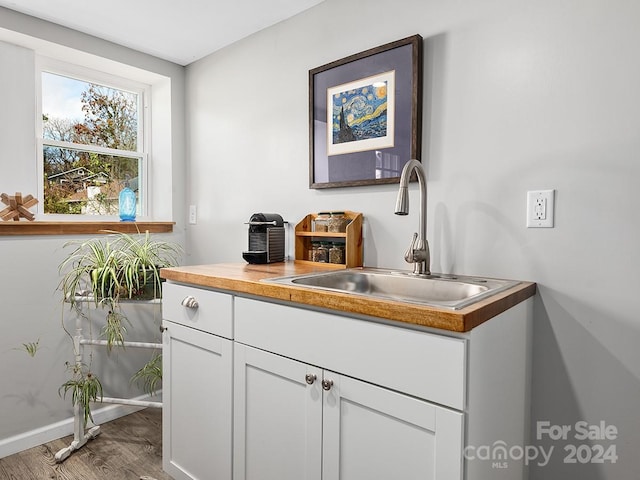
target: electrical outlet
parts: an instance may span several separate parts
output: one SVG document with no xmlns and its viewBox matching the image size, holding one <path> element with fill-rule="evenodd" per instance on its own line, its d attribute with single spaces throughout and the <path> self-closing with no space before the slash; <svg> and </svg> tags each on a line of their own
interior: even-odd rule
<svg viewBox="0 0 640 480">
<path fill-rule="evenodd" d="M 541 190 L 537 191 L 527 191 L 527 211 L 526 224 L 527 228 L 554 228 L 554 196 L 555 190 Z"/>
<path fill-rule="evenodd" d="M 189 224 L 196 224 L 197 222 L 197 212 L 196 205 L 190 205 L 189 208 Z"/>
<path fill-rule="evenodd" d="M 547 202 L 546 198 L 542 196 L 534 197 L 533 212 L 533 220 L 546 220 L 546 216 Z"/>
</svg>

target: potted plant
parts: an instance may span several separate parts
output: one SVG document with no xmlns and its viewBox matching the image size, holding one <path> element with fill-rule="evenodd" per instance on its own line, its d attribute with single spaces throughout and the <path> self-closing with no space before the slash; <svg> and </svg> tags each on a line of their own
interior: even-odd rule
<svg viewBox="0 0 640 480">
<path fill-rule="evenodd" d="M 159 271 L 161 267 L 175 266 L 181 251 L 180 247 L 173 243 L 154 239 L 149 232 L 139 235 L 113 232 L 109 235 L 80 242 L 69 242 L 65 246 L 71 245 L 76 247 L 60 265 L 59 269 L 62 276 L 60 287 L 66 301 L 74 305 L 78 295 L 82 296 L 90 293 L 97 304 L 116 305 L 120 298 L 159 298 L 160 290 L 160 280 Z"/>
<path fill-rule="evenodd" d="M 106 321 L 100 335 L 105 338 L 108 353 L 115 346 L 124 347 L 126 326 L 131 324 L 120 305 L 122 300 L 149 300 L 161 298 L 161 279 L 159 273 L 161 268 L 177 265 L 181 252 L 179 245 L 152 237 L 149 232 L 135 235 L 109 231 L 105 236 L 82 241 L 73 241 L 64 245 L 75 247 L 59 266 L 59 271 L 62 277 L 59 286 L 64 301 L 79 315 L 84 316 L 81 304 L 89 301 L 107 310 Z M 73 378 L 61 386 L 60 393 L 71 391 L 73 405 L 80 404 L 84 411 L 84 421 L 92 417 L 88 403 L 102 398 L 102 387 L 99 379 L 92 373 L 90 365 L 69 366 Z M 153 393 L 161 377 L 161 355 L 155 354 L 149 363 L 141 368 L 133 377 L 132 381 L 143 381 L 146 393 Z M 73 340 L 73 336 L 62 324 L 66 332 Z"/>
<path fill-rule="evenodd" d="M 149 232 L 139 235 L 113 232 L 105 237 L 94 238 L 89 240 L 70 242 L 64 246 L 72 245 L 76 247 L 58 267 L 62 277 L 59 287 L 63 294 L 64 301 L 77 308 L 80 302 L 90 297 L 96 306 L 108 307 L 107 321 L 103 333 L 108 343 L 109 350 L 116 344 L 123 344 L 125 330 L 124 323 L 128 320 L 120 308 L 120 299 L 150 300 L 161 297 L 161 279 L 159 274 L 160 268 L 176 265 L 181 252 L 180 247 L 173 243 L 153 238 Z"/>
</svg>

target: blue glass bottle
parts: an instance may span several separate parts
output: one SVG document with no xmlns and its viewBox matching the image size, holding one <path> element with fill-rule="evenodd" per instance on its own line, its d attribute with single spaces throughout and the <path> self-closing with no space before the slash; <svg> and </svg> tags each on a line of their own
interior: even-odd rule
<svg viewBox="0 0 640 480">
<path fill-rule="evenodd" d="M 130 189 L 128 183 L 127 183 L 124 188 L 120 191 L 119 196 L 119 216 L 121 221 L 135 221 L 136 217 L 136 196 L 134 191 Z"/>
</svg>

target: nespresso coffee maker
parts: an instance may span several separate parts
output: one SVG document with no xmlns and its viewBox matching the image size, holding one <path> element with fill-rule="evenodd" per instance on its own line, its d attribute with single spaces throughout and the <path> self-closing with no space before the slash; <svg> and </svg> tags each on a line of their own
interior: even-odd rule
<svg viewBox="0 0 640 480">
<path fill-rule="evenodd" d="M 243 252 L 243 257 L 249 264 L 264 264 L 284 261 L 285 257 L 285 231 L 283 218 L 277 214 L 254 213 L 247 224 L 249 225 L 248 238 L 248 250 Z"/>
</svg>

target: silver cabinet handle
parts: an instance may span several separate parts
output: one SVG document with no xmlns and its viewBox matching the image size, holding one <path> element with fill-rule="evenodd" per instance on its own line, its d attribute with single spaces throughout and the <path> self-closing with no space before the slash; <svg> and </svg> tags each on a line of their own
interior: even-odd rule
<svg viewBox="0 0 640 480">
<path fill-rule="evenodd" d="M 305 380 L 307 384 L 312 385 L 315 381 L 317 378 L 317 376 L 313 374 L 308 374 L 305 376 Z"/>
<path fill-rule="evenodd" d="M 181 303 L 184 307 L 189 308 L 196 309 L 200 306 L 199 305 L 196 299 L 192 296 L 188 296 L 183 299 Z"/>
<path fill-rule="evenodd" d="M 322 386 L 323 390 L 328 391 L 332 388 L 334 382 L 331 380 L 323 380 L 322 382 Z"/>
</svg>

